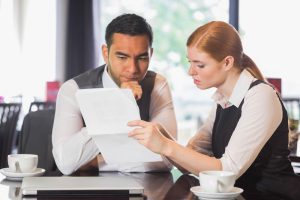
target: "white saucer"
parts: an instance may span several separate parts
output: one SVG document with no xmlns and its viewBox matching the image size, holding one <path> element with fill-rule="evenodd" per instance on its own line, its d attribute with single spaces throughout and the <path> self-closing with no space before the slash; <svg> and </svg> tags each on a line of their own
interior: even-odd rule
<svg viewBox="0 0 300 200">
<path fill-rule="evenodd" d="M 196 196 L 197 196 L 201 199 L 210 199 L 214 200 L 229 199 L 234 199 L 238 196 L 243 192 L 243 189 L 236 187 L 233 188 L 232 191 L 224 193 L 215 193 L 203 191 L 204 190 L 200 187 L 202 186 L 195 186 L 190 189 Z"/>
<path fill-rule="evenodd" d="M 40 176 L 44 174 L 45 173 L 45 169 L 39 168 L 38 168 L 33 172 L 24 173 L 14 172 L 8 168 L 2 168 L 0 171 L 5 177 L 6 175 L 6 179 L 11 180 L 18 181 L 22 180 L 23 177 L 38 176 Z"/>
</svg>

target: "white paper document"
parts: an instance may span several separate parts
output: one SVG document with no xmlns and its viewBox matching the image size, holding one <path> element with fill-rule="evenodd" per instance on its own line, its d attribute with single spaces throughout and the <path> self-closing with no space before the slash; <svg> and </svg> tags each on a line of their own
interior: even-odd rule
<svg viewBox="0 0 300 200">
<path fill-rule="evenodd" d="M 92 89 L 81 89 L 75 94 L 83 117 L 88 131 L 88 134 L 92 136 L 105 160 L 109 164 L 116 164 L 134 162 L 149 162 L 162 161 L 161 156 L 152 152 L 140 144 L 134 139 L 128 137 L 128 132 L 134 128 L 127 126 L 128 121 L 140 119 L 139 110 L 131 90 L 127 89 L 111 88 L 94 88 Z"/>
</svg>

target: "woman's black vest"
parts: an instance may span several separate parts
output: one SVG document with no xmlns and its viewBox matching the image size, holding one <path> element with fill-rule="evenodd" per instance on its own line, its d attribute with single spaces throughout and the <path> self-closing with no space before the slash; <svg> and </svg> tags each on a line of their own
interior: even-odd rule
<svg viewBox="0 0 300 200">
<path fill-rule="evenodd" d="M 289 154 L 288 145 L 288 134 L 289 130 L 288 125 L 288 118 L 286 110 L 283 105 L 282 101 L 280 99 L 283 113 L 282 121 L 266 144 L 264 146 L 255 160 L 242 176 L 237 179 L 236 186 L 249 191 L 258 191 L 276 193 L 280 195 L 286 193 L 291 193 L 292 184 L 297 182 L 300 192 L 300 179 L 294 173 L 289 159 L 288 158 Z M 244 98 L 239 106 L 240 107 L 231 106 L 224 109 L 218 104 L 215 121 L 213 126 L 212 137 L 212 149 L 213 153 L 216 158 L 221 158 L 224 153 L 233 132 L 234 131 L 241 116 L 242 107 L 244 103 Z M 265 84 L 264 82 L 257 80 L 252 83 L 249 89 L 259 84 Z M 299 197 L 299 192 L 293 195 Z"/>
</svg>

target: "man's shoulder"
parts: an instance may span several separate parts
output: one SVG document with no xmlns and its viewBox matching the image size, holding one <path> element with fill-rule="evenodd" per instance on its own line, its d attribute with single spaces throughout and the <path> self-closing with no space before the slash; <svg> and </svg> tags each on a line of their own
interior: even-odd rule
<svg viewBox="0 0 300 200">
<path fill-rule="evenodd" d="M 95 74 L 99 73 L 104 70 L 105 66 L 106 65 L 102 65 L 102 66 L 95 68 L 91 69 L 80 74 L 73 78 L 71 78 L 75 80 L 75 81 L 82 78 L 83 77 L 91 76 Z"/>
<path fill-rule="evenodd" d="M 63 89 L 67 88 L 71 88 L 75 87 L 76 89 L 77 85 L 76 82 L 72 79 L 70 79 L 64 82 L 60 85 L 60 90 Z"/>
<path fill-rule="evenodd" d="M 155 74 L 154 83 L 154 87 L 157 87 L 162 85 L 167 84 L 167 79 L 162 74 L 152 71 L 148 71 L 151 72 L 152 76 L 154 75 L 152 74 Z"/>
<path fill-rule="evenodd" d="M 162 81 L 166 81 L 166 78 L 161 74 L 151 70 L 148 70 L 148 71 L 145 77 L 154 77 L 156 82 L 156 80 Z"/>
<path fill-rule="evenodd" d="M 94 69 L 92 69 L 81 74 L 73 78 L 73 79 L 81 89 L 86 88 L 103 87 L 102 84 L 102 79 L 101 79 L 105 66 L 106 65 L 103 65 Z"/>
<path fill-rule="evenodd" d="M 162 75 L 156 72 L 149 70 L 148 71 L 143 81 L 142 80 L 143 84 L 149 85 L 147 86 L 152 85 L 150 86 L 155 88 L 157 87 L 161 87 L 163 85 L 167 84 L 167 79 Z"/>
</svg>

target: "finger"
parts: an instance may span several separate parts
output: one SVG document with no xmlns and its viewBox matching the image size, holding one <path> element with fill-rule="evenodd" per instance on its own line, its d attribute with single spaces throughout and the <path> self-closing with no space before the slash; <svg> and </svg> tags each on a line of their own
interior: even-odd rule
<svg viewBox="0 0 300 200">
<path fill-rule="evenodd" d="M 136 89 L 132 89 L 132 91 L 136 100 L 139 100 L 141 98 L 142 94 L 142 89 L 140 88 L 134 88 Z"/>
<path fill-rule="evenodd" d="M 126 124 L 131 127 L 136 126 L 144 127 L 148 125 L 150 123 L 142 120 L 133 120 L 135 121 L 131 121 Z"/>
<path fill-rule="evenodd" d="M 137 81 L 128 81 L 127 83 L 131 85 L 139 85 L 139 82 Z"/>
<path fill-rule="evenodd" d="M 132 135 L 128 134 L 128 137 L 135 138 L 133 139 L 140 140 L 144 140 L 144 138 L 143 134 L 136 134 Z"/>
<path fill-rule="evenodd" d="M 137 81 L 130 81 L 128 82 L 122 82 L 120 87 L 123 88 L 132 88 L 141 87 Z"/>
<path fill-rule="evenodd" d="M 122 87 L 124 90 L 124 88 L 129 89 L 131 90 L 135 99 L 138 100 L 141 98 L 142 94 L 142 89 L 137 87 L 136 88 L 132 87 Z"/>
<path fill-rule="evenodd" d="M 142 99 L 141 98 L 142 94 L 140 93 L 136 93 L 134 96 L 136 100 Z"/>
<path fill-rule="evenodd" d="M 138 135 L 138 133 L 134 131 L 132 131 L 128 133 L 128 137 L 134 137 Z"/>
<path fill-rule="evenodd" d="M 142 88 L 137 81 L 128 81 L 130 82 L 125 82 L 121 83 L 121 86 L 119 87 L 124 88 L 131 89 L 134 97 L 137 101 L 138 100 L 142 97 Z"/>
<path fill-rule="evenodd" d="M 140 88 L 137 92 L 137 98 L 135 99 L 139 100 L 142 96 L 142 89 Z"/>
<path fill-rule="evenodd" d="M 145 132 L 145 128 L 136 128 L 134 129 L 128 133 L 128 135 L 132 136 L 140 134 L 144 134 Z"/>
<path fill-rule="evenodd" d="M 135 93 L 134 96 L 135 100 L 139 100 L 139 98 L 138 94 Z"/>
</svg>

